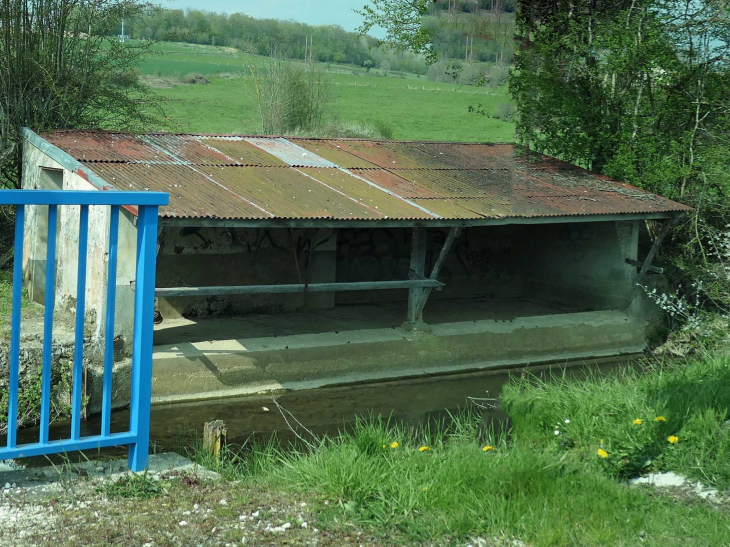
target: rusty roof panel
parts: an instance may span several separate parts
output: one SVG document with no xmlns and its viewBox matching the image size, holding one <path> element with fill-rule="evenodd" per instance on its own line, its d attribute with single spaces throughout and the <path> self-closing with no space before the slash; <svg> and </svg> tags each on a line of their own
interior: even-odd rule
<svg viewBox="0 0 730 547">
<path fill-rule="evenodd" d="M 319 218 L 342 219 L 374 219 L 383 218 L 384 214 L 360 200 L 331 188 L 315 178 L 296 169 L 269 168 L 263 167 L 229 167 L 218 179 L 238 194 L 247 196 L 250 200 L 268 211 L 278 218 Z M 339 173 L 338 169 L 328 169 Z"/>
<path fill-rule="evenodd" d="M 424 220 L 438 218 L 457 220 L 504 218 L 686 212 L 688 207 L 546 156 L 517 154 L 513 145 L 442 143 L 419 143 L 326 139 L 156 134 L 136 136 L 107 132 L 80 131 L 45 134 L 45 138 L 83 163 L 110 184 L 121 190 L 153 190 L 170 192 L 170 205 L 161 209 L 161 216 L 180 217 L 247 219 L 323 219 L 354 220 L 402 219 Z"/>
<path fill-rule="evenodd" d="M 426 153 L 430 154 L 434 159 L 439 161 L 442 165 L 457 169 L 498 169 L 509 168 L 513 162 L 514 154 L 514 146 L 510 144 L 478 144 L 456 143 L 424 143 L 421 148 Z"/>
<path fill-rule="evenodd" d="M 414 203 L 427 209 L 443 218 L 450 219 L 479 219 L 484 218 L 484 216 L 462 206 L 455 200 L 445 199 L 412 199 Z"/>
<path fill-rule="evenodd" d="M 339 143 L 343 149 L 379 167 L 387 169 L 400 168 L 417 168 L 421 167 L 417 161 L 404 157 L 385 147 L 380 142 L 366 141 L 340 141 Z"/>
<path fill-rule="evenodd" d="M 168 159 L 166 155 L 133 135 L 100 132 L 68 131 L 69 132 L 44 133 L 40 135 L 50 143 L 58 147 L 79 161 L 84 162 L 123 162 L 146 161 L 164 161 Z"/>
<path fill-rule="evenodd" d="M 388 171 L 383 169 L 350 169 L 353 174 L 368 180 L 384 189 L 391 191 L 405 198 L 429 198 L 433 199 L 443 197 L 438 194 L 423 187 L 419 186 L 400 176 L 395 172 Z"/>
<path fill-rule="evenodd" d="M 392 195 L 370 184 L 364 180 L 339 169 L 328 169 L 302 168 L 301 171 L 333 189 L 356 200 L 360 204 L 388 218 L 404 219 L 408 218 L 419 219 L 431 219 L 436 217 L 412 205 L 403 197 Z"/>
<path fill-rule="evenodd" d="M 143 139 L 167 154 L 169 162 L 190 163 L 194 165 L 223 165 L 237 163 L 226 156 L 201 142 L 195 136 L 185 135 L 155 134 L 142 137 Z"/>
<path fill-rule="evenodd" d="M 161 165 L 112 163 L 96 165 L 93 171 L 120 190 L 140 191 L 150 190 L 170 193 L 170 205 L 160 208 L 160 217 L 228 218 L 263 219 L 271 216 L 221 183 L 211 182 L 221 178 L 218 173 L 222 168 L 209 168 L 204 171 L 196 171 L 184 165 Z"/>
<path fill-rule="evenodd" d="M 199 137 L 200 142 L 216 150 L 231 160 L 231 163 L 238 163 L 242 165 L 266 166 L 279 167 L 286 167 L 288 164 L 275 156 L 248 142 L 239 137 L 203 137 Z"/>
<path fill-rule="evenodd" d="M 295 144 L 311 152 L 340 167 L 348 169 L 361 169 L 378 168 L 378 166 L 363 159 L 345 150 L 339 143 L 325 140 L 309 139 L 291 139 Z"/>
<path fill-rule="evenodd" d="M 283 138 L 278 137 L 272 138 L 266 138 L 252 137 L 244 139 L 248 142 L 275 156 L 287 164 L 294 167 L 338 167 L 335 164 Z"/>
<path fill-rule="evenodd" d="M 410 169 L 401 169 L 393 172 L 399 176 L 419 186 L 438 194 L 440 197 L 479 197 L 484 195 L 484 192 L 477 187 L 464 172 L 448 170 Z"/>
</svg>

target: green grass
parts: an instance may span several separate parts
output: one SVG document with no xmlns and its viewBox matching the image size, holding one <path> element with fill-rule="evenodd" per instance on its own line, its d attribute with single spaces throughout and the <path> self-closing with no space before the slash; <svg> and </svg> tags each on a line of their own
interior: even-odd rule
<svg viewBox="0 0 730 547">
<path fill-rule="evenodd" d="M 730 360 L 717 356 L 670 365 L 657 365 L 642 373 L 628 371 L 618 375 L 581 380 L 558 377 L 545 381 L 534 379 L 515 380 L 504 392 L 504 403 L 515 424 L 509 441 L 485 433 L 479 416 L 468 412 L 457 415 L 448 427 L 407 428 L 378 419 L 361 420 L 354 429 L 331 439 L 305 438 L 301 449 L 279 450 L 271 444 L 227 456 L 217 465 L 209 457 L 193 452 L 200 463 L 218 468 L 227 479 L 238 479 L 270 489 L 337 501 L 318 507 L 319 527 L 338 530 L 344 526 L 357 526 L 378 537 L 405 542 L 425 542 L 500 536 L 515 537 L 531 545 L 722 545 L 730 535 L 730 509 L 686 496 L 629 486 L 623 479 L 642 471 L 671 469 L 726 490 L 730 476 L 730 432 L 722 428 L 730 401 Z M 603 446 L 610 456 L 603 460 L 596 452 Z M 677 435 L 680 442 L 670 445 L 665 437 Z M 653 421 L 658 416 L 666 416 L 666 422 Z M 631 423 L 641 417 L 642 425 Z"/>
<path fill-rule="evenodd" d="M 584 381 L 560 377 L 545 381 L 534 378 L 523 379 L 506 387 L 502 395 L 504 407 L 513 419 L 515 437 L 522 448 L 539 447 L 559 457 L 567 455 L 590 463 L 591 468 L 608 476 L 625 478 L 652 471 L 676 471 L 697 479 L 709 485 L 730 489 L 730 427 L 725 425 L 730 407 L 730 357 L 726 354 L 694 359 L 686 362 L 652 365 L 648 371 L 627 370 L 621 374 L 603 377 L 597 375 Z M 606 451 L 608 458 L 596 457 L 599 448 Z M 679 438 L 675 445 L 667 441 L 670 435 Z M 667 421 L 656 421 L 659 416 Z"/>
<path fill-rule="evenodd" d="M 341 121 L 372 124 L 385 123 L 393 127 L 393 138 L 401 140 L 419 140 L 509 142 L 514 141 L 514 125 L 497 119 L 468 112 L 469 105 L 481 104 L 489 112 L 495 111 L 500 103 L 510 101 L 505 87 L 490 90 L 427 82 L 414 84 L 411 80 L 332 74 L 336 92 L 335 114 Z M 228 79 L 213 77 L 208 85 L 182 85 L 156 91 L 164 100 L 165 115 L 171 128 L 184 132 L 258 134 L 261 130 L 259 123 L 256 99 L 252 92 L 249 78 Z"/>
<path fill-rule="evenodd" d="M 495 112 L 500 104 L 511 101 L 506 87 L 490 89 L 430 82 L 411 74 L 404 78 L 349 73 L 355 69 L 331 64 L 329 71 L 337 97 L 331 116 L 345 122 L 373 125 L 384 124 L 393 128 L 393 138 L 405 140 L 424 140 L 510 142 L 514 141 L 514 125 L 491 117 L 468 112 L 468 106 L 480 106 L 490 115 Z M 247 67 L 250 63 L 261 64 L 265 58 L 243 54 L 229 48 L 183 44 L 160 43 L 155 45 L 157 53 L 144 61 L 140 68 L 144 75 L 183 76 L 192 72 L 200 72 L 210 77 L 210 85 L 179 85 L 154 91 L 163 98 L 166 120 L 170 129 L 185 132 L 255 134 L 261 133 L 256 102 Z M 217 76 L 225 72 L 242 75 L 232 79 Z"/>
</svg>

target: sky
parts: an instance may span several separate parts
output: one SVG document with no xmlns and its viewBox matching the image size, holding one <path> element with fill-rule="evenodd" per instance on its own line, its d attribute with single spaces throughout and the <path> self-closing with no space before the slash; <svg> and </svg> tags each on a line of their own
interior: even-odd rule
<svg viewBox="0 0 730 547">
<path fill-rule="evenodd" d="M 209 11 L 228 13 L 235 13 L 239 12 L 257 18 L 271 18 L 297 21 L 313 25 L 339 25 L 349 31 L 353 31 L 361 24 L 362 18 L 352 10 L 362 8 L 369 0 L 208 0 L 204 2 L 197 0 L 159 0 L 161 7 L 202 9 Z M 379 32 L 375 30 L 369 34 L 379 37 Z"/>
</svg>

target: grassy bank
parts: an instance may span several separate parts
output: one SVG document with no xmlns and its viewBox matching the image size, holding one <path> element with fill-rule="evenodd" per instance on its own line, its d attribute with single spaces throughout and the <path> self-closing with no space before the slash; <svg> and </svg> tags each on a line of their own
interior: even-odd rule
<svg viewBox="0 0 730 547">
<path fill-rule="evenodd" d="M 730 506 L 714 506 L 705 501 L 628 486 L 622 479 L 651 471 L 673 470 L 724 490 L 730 485 L 730 429 L 725 424 L 730 398 L 730 362 L 727 357 L 713 356 L 677 364 L 653 365 L 643 372 L 627 371 L 614 376 L 581 381 L 558 377 L 545 382 L 528 378 L 514 381 L 504 392 L 504 404 L 515 424 L 508 440 L 485 431 L 478 414 L 462 413 L 449 426 L 408 429 L 380 420 L 363 420 L 354 430 L 332 439 L 317 439 L 302 432 L 305 449 L 284 452 L 270 446 L 232 455 L 218 465 L 196 452 L 200 462 L 217 468 L 227 478 L 294 495 L 335 501 L 317 508 L 318 527 L 339 530 L 344 526 L 357 526 L 376 538 L 412 542 L 464 540 L 474 537 L 514 537 L 533 545 L 615 545 L 640 543 L 650 545 L 722 545 L 730 535 Z"/>
<path fill-rule="evenodd" d="M 519 545 L 727 545 L 730 534 L 730 496 L 728 492 L 728 429 L 725 424 L 730 382 L 730 359 L 716 355 L 583 380 L 558 377 L 545 381 L 529 378 L 517 379 L 503 391 L 504 405 L 515 423 L 513 428 L 495 436 L 476 411 L 463 411 L 450 420 L 411 428 L 371 416 L 333 438 L 315 437 L 288 415 L 301 437 L 297 447 L 260 446 L 230 447 L 219 463 L 194 446 L 189 451 L 194 460 L 222 474 L 216 482 L 193 476 L 133 476 L 83 494 L 73 490 L 40 506 L 18 505 L 24 523 L 40 514 L 49 515 L 34 525 L 25 525 L 27 543 L 198 545 L 312 545 L 396 545 L 401 544 L 514 546 Z M 706 500 L 682 490 L 629 485 L 624 478 L 651 470 L 674 470 L 720 488 L 714 499 Z M 0 530 L 0 538 L 14 538 L 12 525 Z"/>
</svg>

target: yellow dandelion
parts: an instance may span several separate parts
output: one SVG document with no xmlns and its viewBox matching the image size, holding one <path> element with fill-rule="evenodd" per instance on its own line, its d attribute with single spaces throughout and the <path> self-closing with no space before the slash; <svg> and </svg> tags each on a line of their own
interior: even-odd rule
<svg viewBox="0 0 730 547">
<path fill-rule="evenodd" d="M 656 422 L 666 422 L 666 418 L 663 416 L 658 416 L 653 420 Z"/>
<path fill-rule="evenodd" d="M 643 420 L 638 418 L 632 421 L 634 422 L 631 422 L 635 425 L 641 425 L 643 422 Z"/>
<path fill-rule="evenodd" d="M 597 455 L 601 458 L 606 459 L 604 458 L 608 458 L 608 454 L 604 449 L 600 448 L 597 451 Z"/>
<path fill-rule="evenodd" d="M 383 443 L 382 448 L 385 449 L 386 447 L 385 443 L 384 445 Z"/>
<path fill-rule="evenodd" d="M 423 490 L 425 493 L 428 489 L 428 487 L 424 487 Z"/>
<path fill-rule="evenodd" d="M 493 451 L 496 449 L 491 445 L 487 445 L 482 448 L 482 450 L 485 452 Z"/>
<path fill-rule="evenodd" d="M 676 444 L 679 440 L 680 439 L 676 436 L 672 435 L 668 437 L 667 436 L 667 441 L 672 444 Z"/>
<path fill-rule="evenodd" d="M 391 449 L 395 449 L 399 447 L 399 443 L 396 441 L 392 443 L 391 442 L 390 447 Z"/>
<path fill-rule="evenodd" d="M 420 452 L 431 451 L 431 448 L 427 446 L 422 446 L 418 449 L 419 451 Z"/>
</svg>

